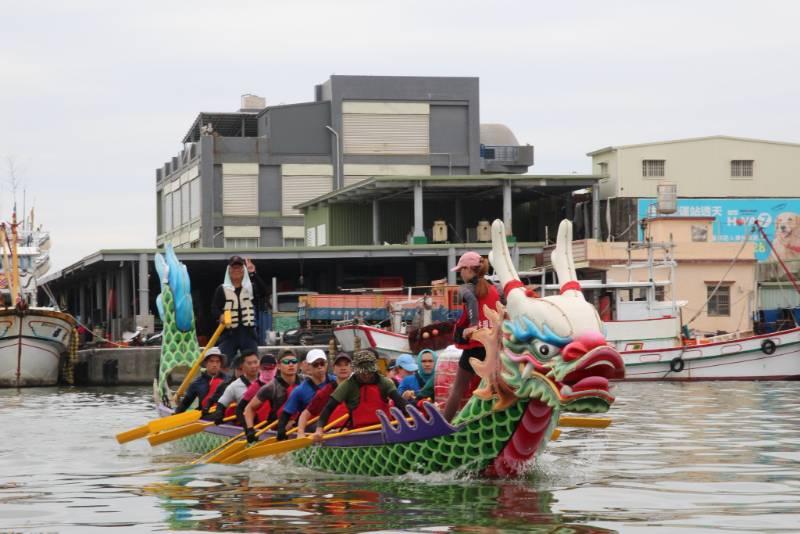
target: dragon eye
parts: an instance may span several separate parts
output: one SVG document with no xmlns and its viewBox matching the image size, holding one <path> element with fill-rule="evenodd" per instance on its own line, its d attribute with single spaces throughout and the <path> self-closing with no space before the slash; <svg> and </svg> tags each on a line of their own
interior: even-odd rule
<svg viewBox="0 0 800 534">
<path fill-rule="evenodd" d="M 533 347 L 535 351 L 535 355 L 542 360 L 549 360 L 556 356 L 559 352 L 559 347 L 546 343 L 538 341 L 533 342 Z"/>
</svg>

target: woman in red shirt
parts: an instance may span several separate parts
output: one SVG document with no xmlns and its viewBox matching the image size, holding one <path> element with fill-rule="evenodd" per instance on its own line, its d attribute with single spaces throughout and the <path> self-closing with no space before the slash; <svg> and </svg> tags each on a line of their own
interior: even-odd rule
<svg viewBox="0 0 800 534">
<path fill-rule="evenodd" d="M 444 409 L 444 416 L 448 421 L 453 420 L 465 390 L 475 374 L 469 361 L 470 357 L 483 361 L 486 355 L 485 349 L 481 343 L 470 339 L 475 330 L 491 326 L 483 312 L 484 305 L 496 310 L 496 304 L 500 299 L 499 294 L 495 287 L 485 279 L 489 266 L 488 259 L 480 256 L 477 252 L 470 251 L 463 254 L 453 271 L 459 272 L 464 284 L 458 289 L 462 300 L 462 315 L 456 323 L 454 331 L 455 345 L 462 351 L 456 376 Z"/>
</svg>

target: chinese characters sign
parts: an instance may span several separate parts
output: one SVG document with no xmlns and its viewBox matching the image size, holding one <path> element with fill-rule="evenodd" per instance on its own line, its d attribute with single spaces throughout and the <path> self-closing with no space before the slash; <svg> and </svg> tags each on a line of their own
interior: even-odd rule
<svg viewBox="0 0 800 534">
<path fill-rule="evenodd" d="M 678 198 L 677 203 L 677 211 L 671 216 L 690 217 L 714 217 L 713 232 L 713 241 L 724 242 L 739 242 L 745 239 L 746 233 L 750 231 L 753 222 L 757 219 L 764 228 L 766 233 L 778 248 L 789 247 L 788 253 L 795 246 L 800 247 L 800 222 L 796 236 L 791 236 L 796 221 L 800 221 L 800 199 L 772 198 L 749 199 L 743 198 Z M 770 255 L 769 245 L 758 234 L 750 236 L 755 244 L 757 261 L 766 261 Z M 638 199 L 638 219 L 655 215 L 656 199 Z M 639 240 L 643 237 L 641 228 L 639 228 Z M 797 244 L 793 245 L 796 238 Z"/>
</svg>

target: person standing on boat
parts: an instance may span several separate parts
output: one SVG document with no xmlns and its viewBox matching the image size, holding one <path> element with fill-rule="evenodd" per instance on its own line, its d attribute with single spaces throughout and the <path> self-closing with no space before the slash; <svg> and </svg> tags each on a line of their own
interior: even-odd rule
<svg viewBox="0 0 800 534">
<path fill-rule="evenodd" d="M 297 428 L 297 438 L 305 437 L 305 432 L 309 419 L 319 416 L 329 399 L 331 395 L 339 385 L 348 379 L 352 373 L 352 357 L 346 352 L 339 352 L 336 356 L 333 366 L 335 382 L 330 382 L 319 389 L 303 411 L 298 419 Z M 337 420 L 342 416 L 348 414 L 347 406 L 340 403 L 329 418 L 332 420 Z"/>
<path fill-rule="evenodd" d="M 325 352 L 319 349 L 312 349 L 307 354 L 305 360 L 307 365 L 308 373 L 304 381 L 292 391 L 283 407 L 276 430 L 278 442 L 287 439 L 286 432 L 288 423 L 292 417 L 299 416 L 320 389 L 330 383 L 336 383 L 335 375 L 328 374 L 328 361 Z"/>
<path fill-rule="evenodd" d="M 235 409 L 232 403 L 238 403 L 251 383 L 257 379 L 259 371 L 259 361 L 257 353 L 254 351 L 245 349 L 236 361 L 237 365 L 241 372 L 239 376 L 228 384 L 219 399 L 217 403 L 214 419 L 215 424 L 220 424 L 225 417 L 235 414 Z"/>
<path fill-rule="evenodd" d="M 320 415 L 313 440 L 318 441 L 322 439 L 323 429 L 340 403 L 345 403 L 350 413 L 349 426 L 354 429 L 371 425 L 381 422 L 376 413 L 381 410 L 389 416 L 389 400 L 393 401 L 395 406 L 405 411 L 407 403 L 398 392 L 394 382 L 378 372 L 375 355 L 369 351 L 364 350 L 356 353 L 353 362 L 354 374 L 336 388 Z"/>
<path fill-rule="evenodd" d="M 217 347 L 212 347 L 207 351 L 201 364 L 205 369 L 201 375 L 192 381 L 175 410 L 175 414 L 185 412 L 198 399 L 198 409 L 202 410 L 204 419 L 216 417 L 217 413 L 209 414 L 209 409 L 216 404 L 217 400 L 223 393 L 226 377 L 221 370 L 223 359 L 223 355 Z M 225 410 L 220 410 L 220 415 Z"/>
<path fill-rule="evenodd" d="M 263 404 L 267 403 L 270 407 L 266 421 L 271 422 L 279 417 L 284 404 L 294 388 L 299 384 L 298 369 L 298 358 L 292 351 L 285 351 L 279 360 L 278 372 L 273 380 L 266 385 L 260 388 L 257 394 L 247 405 L 244 412 L 245 432 L 248 442 L 252 443 L 257 440 L 254 427 L 256 416 Z"/>
<path fill-rule="evenodd" d="M 218 346 L 227 359 L 226 364 L 230 364 L 238 351 L 242 353 L 246 351 L 257 352 L 258 344 L 255 319 L 256 315 L 256 299 L 266 294 L 266 287 L 263 281 L 256 273 L 255 265 L 249 259 L 238 256 L 232 256 L 227 267 L 224 281 L 216 290 L 211 304 L 212 317 L 218 317 L 219 322 L 223 322 L 223 315 L 225 311 L 231 310 L 232 320 L 220 337 Z"/>
<path fill-rule="evenodd" d="M 483 311 L 485 305 L 494 310 L 500 298 L 497 288 L 485 279 L 489 266 L 488 259 L 480 256 L 477 252 L 470 251 L 463 254 L 452 271 L 458 271 L 464 283 L 459 289 L 459 294 L 462 300 L 462 313 L 454 328 L 454 338 L 456 347 L 462 350 L 457 373 L 443 412 L 445 419 L 451 421 L 458 409 L 463 395 L 475 374 L 469 361 L 471 357 L 483 361 L 486 355 L 485 349 L 479 341 L 471 339 L 472 334 L 479 328 L 489 327 L 489 322 Z"/>
</svg>

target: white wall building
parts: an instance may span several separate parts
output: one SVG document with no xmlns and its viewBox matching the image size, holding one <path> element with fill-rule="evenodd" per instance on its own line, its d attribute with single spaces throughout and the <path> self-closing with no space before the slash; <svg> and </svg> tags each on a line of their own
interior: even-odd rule
<svg viewBox="0 0 800 534">
<path fill-rule="evenodd" d="M 656 197 L 657 183 L 667 181 L 677 184 L 679 197 L 798 197 L 797 187 L 800 182 L 800 144 L 733 137 L 722 135 L 648 143 L 605 147 L 588 153 L 592 160 L 592 173 L 609 176 L 601 184 L 600 199 Z"/>
</svg>

